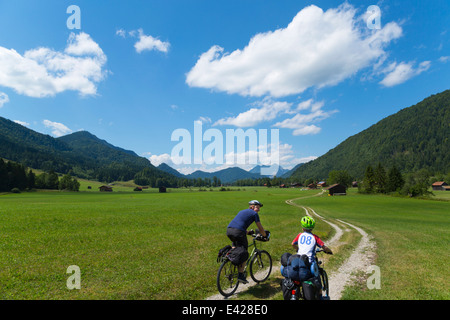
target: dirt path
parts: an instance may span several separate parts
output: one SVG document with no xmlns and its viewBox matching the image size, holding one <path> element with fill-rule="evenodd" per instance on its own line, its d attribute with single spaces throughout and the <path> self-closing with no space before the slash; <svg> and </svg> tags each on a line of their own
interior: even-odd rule
<svg viewBox="0 0 450 320">
<path fill-rule="evenodd" d="M 375 258 L 375 253 L 376 245 L 372 238 L 362 229 L 339 219 L 338 221 L 351 227 L 361 234 L 362 237 L 357 247 L 346 261 L 341 265 L 337 271 L 329 276 L 330 297 L 334 300 L 339 300 L 345 287 L 353 281 L 355 281 L 355 273 L 360 272 L 366 273 L 370 265 L 372 265 Z"/>
<path fill-rule="evenodd" d="M 376 245 L 372 238 L 362 229 L 344 221 L 337 219 L 340 224 L 346 226 L 346 228 L 342 228 L 337 224 L 329 221 L 318 214 L 311 208 L 300 205 L 293 201 L 307 198 L 305 197 L 286 200 L 287 204 L 301 208 L 305 211 L 307 215 L 314 216 L 319 219 L 328 224 L 336 231 L 333 237 L 327 241 L 327 246 L 331 247 L 336 247 L 340 245 L 342 236 L 347 232 L 352 232 L 351 228 L 355 230 L 361 235 L 361 239 L 355 249 L 347 260 L 334 272 L 329 274 L 330 299 L 335 300 L 339 300 L 345 287 L 355 281 L 355 274 L 361 272 L 366 273 L 368 269 L 373 263 L 375 256 Z M 248 276 L 249 283 L 245 285 L 240 285 L 235 294 L 244 291 L 257 284 Z M 207 300 L 224 300 L 223 295 L 217 294 L 207 298 Z M 271 272 L 278 269 L 280 265 L 275 263 Z M 323 192 L 312 196 L 313 197 L 321 195 Z M 229 298 L 235 297 L 235 295 Z"/>
</svg>

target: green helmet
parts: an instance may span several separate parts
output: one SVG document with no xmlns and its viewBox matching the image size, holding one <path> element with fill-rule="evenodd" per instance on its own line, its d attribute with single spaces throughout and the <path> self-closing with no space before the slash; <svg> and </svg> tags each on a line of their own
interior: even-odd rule
<svg viewBox="0 0 450 320">
<path fill-rule="evenodd" d="M 301 220 L 301 224 L 303 228 L 308 229 L 313 229 L 315 226 L 315 221 L 312 217 L 308 216 L 304 216 Z"/>
</svg>

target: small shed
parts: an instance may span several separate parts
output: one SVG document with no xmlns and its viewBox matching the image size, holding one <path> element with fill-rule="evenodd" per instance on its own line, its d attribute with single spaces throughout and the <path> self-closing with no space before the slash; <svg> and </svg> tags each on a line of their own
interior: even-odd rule
<svg viewBox="0 0 450 320">
<path fill-rule="evenodd" d="M 329 195 L 333 196 L 334 195 L 346 195 L 346 188 L 344 185 L 338 184 L 334 184 L 325 189 L 329 191 Z"/>
<path fill-rule="evenodd" d="M 317 187 L 315 183 L 312 183 L 307 186 L 309 189 L 316 189 Z"/>
<path fill-rule="evenodd" d="M 161 193 L 165 193 L 166 191 L 166 187 L 162 186 L 163 187 L 159 187 L 159 192 Z"/>
<path fill-rule="evenodd" d="M 103 185 L 104 186 L 100 186 L 99 188 L 100 192 L 112 192 L 112 190 L 113 192 L 112 187 Z"/>
<path fill-rule="evenodd" d="M 446 190 L 446 186 L 448 186 L 446 182 L 442 181 L 439 181 L 432 184 L 432 189 L 433 191 L 437 191 Z"/>
<path fill-rule="evenodd" d="M 322 188 L 327 186 L 326 181 L 320 181 L 318 184 L 319 187 L 323 187 Z"/>
</svg>

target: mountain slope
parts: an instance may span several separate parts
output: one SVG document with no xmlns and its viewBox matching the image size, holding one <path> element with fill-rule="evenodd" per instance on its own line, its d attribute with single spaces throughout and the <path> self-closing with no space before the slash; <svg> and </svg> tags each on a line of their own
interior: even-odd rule
<svg viewBox="0 0 450 320">
<path fill-rule="evenodd" d="M 165 163 L 161 163 L 157 168 L 162 171 L 166 172 L 180 178 L 186 178 L 186 176 L 179 172 L 175 169 L 171 167 Z"/>
<path fill-rule="evenodd" d="M 21 163 L 32 168 L 63 173 L 70 173 L 82 178 L 96 179 L 100 181 L 129 180 L 133 179 L 135 174 L 146 168 L 156 176 L 167 177 L 168 174 L 159 170 L 152 165 L 148 159 L 140 157 L 133 152 L 112 145 L 85 131 L 75 133 L 58 138 L 54 138 L 34 131 L 7 119 L 0 117 L 0 157 Z"/>
<path fill-rule="evenodd" d="M 291 176 L 301 179 L 311 178 L 320 179 L 326 178 L 331 170 L 346 170 L 356 178 L 361 178 L 364 174 L 365 168 L 369 165 L 375 166 L 379 163 L 388 168 L 395 164 L 402 172 L 412 172 L 424 168 L 437 172 L 445 173 L 450 171 L 450 89 L 443 92 L 429 97 L 415 105 L 404 109 L 380 121 L 369 128 L 349 138 L 322 156 L 299 167 Z"/>
</svg>

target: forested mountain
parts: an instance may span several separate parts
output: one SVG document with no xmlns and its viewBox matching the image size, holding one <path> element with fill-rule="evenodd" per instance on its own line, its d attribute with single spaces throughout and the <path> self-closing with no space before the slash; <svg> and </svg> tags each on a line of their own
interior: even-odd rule
<svg viewBox="0 0 450 320">
<path fill-rule="evenodd" d="M 183 174 L 179 172 L 175 169 L 171 167 L 165 163 L 162 163 L 157 167 L 158 169 L 173 175 L 180 178 L 185 178 L 187 177 Z"/>
<path fill-rule="evenodd" d="M 356 179 L 364 176 L 365 169 L 369 165 L 375 166 L 379 163 L 388 168 L 394 165 L 404 173 L 417 171 L 421 169 L 427 169 L 432 173 L 446 173 L 450 171 L 450 89 L 443 92 L 429 97 L 416 105 L 403 109 L 395 114 L 385 118 L 367 129 L 349 138 L 322 156 L 299 167 L 292 175 L 302 181 L 309 178 L 322 179 L 328 177 L 329 172 L 333 170 L 345 170 Z"/>
<path fill-rule="evenodd" d="M 149 169 L 148 173 L 155 177 L 166 177 L 171 176 L 159 170 L 152 165 L 148 159 L 138 156 L 133 152 L 116 147 L 100 139 L 86 131 L 78 132 L 62 137 L 56 138 L 36 132 L 7 119 L 0 117 L 0 157 L 17 162 L 32 168 L 71 174 L 81 178 L 94 179 L 107 182 L 118 180 L 131 180 L 139 172 L 145 168 Z"/>
</svg>

